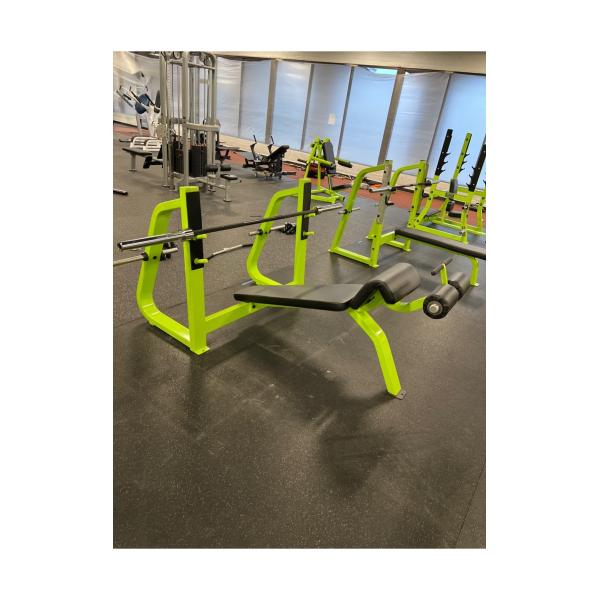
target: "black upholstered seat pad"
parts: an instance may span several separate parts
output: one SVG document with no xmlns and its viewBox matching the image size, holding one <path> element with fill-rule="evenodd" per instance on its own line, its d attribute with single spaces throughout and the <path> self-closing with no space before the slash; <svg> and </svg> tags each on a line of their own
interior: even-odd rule
<svg viewBox="0 0 600 600">
<path fill-rule="evenodd" d="M 328 285 L 296 286 L 252 286 L 234 293 L 234 298 L 239 301 L 255 303 L 336 311 L 342 311 L 348 308 L 352 300 L 362 287 L 362 284 L 330 284 Z"/>
<path fill-rule="evenodd" d="M 122 148 L 122 150 L 130 154 L 132 154 L 138 156 L 146 157 L 147 156 L 152 156 L 152 152 L 147 150 L 142 150 L 138 148 L 134 148 L 126 147 L 127 148 Z M 158 149 L 154 151 L 158 153 Z"/>
<path fill-rule="evenodd" d="M 437 235 L 410 228 L 400 227 L 395 230 L 396 235 L 419 241 L 478 259 L 486 260 L 486 249 L 483 247 L 463 243 Z"/>
</svg>

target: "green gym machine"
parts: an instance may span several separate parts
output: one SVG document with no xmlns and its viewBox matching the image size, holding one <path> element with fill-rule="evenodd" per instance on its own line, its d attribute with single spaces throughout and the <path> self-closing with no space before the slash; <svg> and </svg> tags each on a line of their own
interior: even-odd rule
<svg viewBox="0 0 600 600">
<path fill-rule="evenodd" d="M 329 251 L 365 264 L 376 269 L 379 265 L 378 262 L 379 252 L 382 245 L 386 244 L 406 251 L 410 251 L 410 241 L 403 242 L 396 239 L 395 231 L 383 232 L 385 212 L 387 207 L 392 204 L 390 200 L 391 192 L 399 190 L 412 191 L 413 195 L 409 217 L 409 221 L 416 216 L 422 194 L 421 189 L 429 183 L 426 179 L 427 169 L 427 161 L 421 161 L 415 164 L 403 166 L 392 172 L 392 161 L 386 160 L 383 164 L 361 170 L 357 175 L 345 204 L 343 213 L 333 238 Z M 380 192 L 380 197 L 377 207 L 377 214 L 366 237 L 370 242 L 370 250 L 368 256 L 343 248 L 340 244 L 351 214 L 355 209 L 354 205 L 358 192 L 365 177 L 373 172 L 382 172 L 382 182 L 381 187 L 370 187 L 369 191 Z M 417 171 L 415 184 L 396 185 L 400 174 Z"/>
<path fill-rule="evenodd" d="M 413 195 L 405 230 L 416 229 L 429 236 L 429 245 L 436 245 L 436 239 L 440 238 L 438 246 L 460 255 L 462 247 L 441 241 L 468 243 L 468 238 L 430 227 L 422 224 L 423 216 L 430 211 L 432 201 L 431 192 L 425 193 L 425 188 L 435 189 L 445 165 L 453 130 L 448 130 L 440 154 L 433 179 L 427 180 L 428 163 L 424 161 L 401 167 L 392 172 L 392 161 L 386 161 L 382 164 L 364 169 L 358 173 L 345 205 L 343 213 L 335 233 L 329 251 L 362 263 L 374 268 L 378 267 L 379 252 L 382 245 L 389 245 L 407 251 L 411 249 L 411 238 L 399 235 L 400 228 L 384 233 L 383 230 L 386 207 L 392 204 L 390 197 L 394 191 L 412 191 Z M 365 255 L 342 247 L 341 241 L 352 211 L 358 210 L 354 207 L 357 194 L 366 175 L 376 172 L 382 172 L 382 186 L 372 186 L 368 188 L 370 192 L 376 192 L 380 195 L 375 218 L 366 237 L 370 241 L 369 254 Z M 466 135 L 454 173 L 456 177 L 463 170 L 471 134 Z M 470 248 L 468 252 L 463 253 L 470 260 L 472 267 L 470 277 L 471 285 L 477 285 L 478 271 L 478 263 L 472 254 L 474 249 Z M 444 201 L 441 211 L 450 211 L 448 207 L 454 196 L 452 192 L 456 192 L 456 178 L 451 185 L 451 192 L 444 196 L 445 192 L 436 192 Z M 417 172 L 414 184 L 397 185 L 398 178 L 402 173 Z M 485 148 L 474 169 L 470 185 L 478 178 L 485 159 Z M 467 220 L 469 204 L 463 204 L 462 219 Z M 482 215 L 480 211 L 479 219 L 482 223 Z"/>
<path fill-rule="evenodd" d="M 344 196 L 338 191 L 352 187 L 348 184 L 333 185 L 333 177 L 336 173 L 336 162 L 342 166 L 349 168 L 353 166 L 351 162 L 335 157 L 332 143 L 329 138 L 322 138 L 316 137 L 311 144 L 311 151 L 309 156 L 306 161 L 306 167 L 304 177 L 309 178 L 310 171 L 316 168 L 317 180 L 315 188 L 312 193 L 312 200 L 324 202 L 344 202 Z M 327 181 L 327 186 L 322 185 L 325 177 Z"/>
<path fill-rule="evenodd" d="M 486 199 L 486 189 L 477 187 L 486 156 L 486 147 L 485 140 L 482 145 L 468 183 L 465 187 L 457 184 L 459 175 L 463 171 L 472 135 L 470 132 L 466 134 L 450 183 L 448 190 L 439 190 L 438 185 L 440 176 L 443 172 L 446 158 L 449 154 L 448 150 L 451 142 L 453 130 L 448 128 L 428 194 L 422 196 L 425 200 L 423 207 L 419 207 L 413 220 L 406 223 L 408 227 L 431 232 L 437 235 L 462 242 L 468 242 L 469 234 L 480 236 L 485 236 L 483 221 Z M 475 211 L 477 216 L 475 225 L 469 225 L 468 216 L 471 210 Z M 446 228 L 458 230 L 458 234 L 430 227 L 429 225 L 439 225 Z M 434 200 L 442 200 L 442 205 L 437 209 L 432 209 Z M 463 208 L 459 211 L 453 210 L 455 203 L 461 203 Z"/>
<path fill-rule="evenodd" d="M 387 391 L 398 398 L 404 395 L 387 337 L 370 313 L 382 305 L 395 312 L 403 313 L 423 310 L 430 318 L 439 319 L 445 316 L 470 288 L 468 277 L 460 272 L 449 278 L 446 268 L 451 259 L 445 261 L 431 272 L 440 275 L 441 284 L 432 294 L 405 301 L 405 297 L 421 286 L 420 274 L 409 264 L 399 263 L 361 284 L 304 285 L 307 241 L 313 232 L 309 231 L 310 219 L 323 213 L 341 208 L 342 204 L 311 208 L 311 182 L 307 179 L 299 179 L 297 187 L 278 192 L 271 198 L 263 218 L 213 227 L 203 227 L 199 188 L 195 186 L 181 186 L 179 198 L 158 204 L 153 211 L 147 237 L 119 242 L 119 250 L 145 250 L 132 260 L 142 260 L 137 289 L 137 303 L 141 313 L 148 322 L 177 340 L 197 355 L 209 351 L 208 336 L 219 329 L 268 307 L 317 309 L 323 311 L 345 311 L 369 337 L 375 349 Z M 246 262 L 247 270 L 255 285 L 246 287 L 233 294 L 237 303 L 206 315 L 204 272 L 212 258 L 224 252 L 220 250 L 208 256 L 204 255 L 204 242 L 211 233 L 243 227 L 259 225 Z M 160 263 L 167 251 L 171 253 L 175 242 L 182 243 L 188 320 L 187 326 L 177 321 L 159 309 L 154 300 L 154 291 Z M 295 254 L 292 281 L 284 285 L 260 272 L 258 262 L 274 221 L 296 217 Z M 296 198 L 297 212 L 279 215 L 282 202 L 289 197 Z M 181 231 L 168 233 L 169 220 L 176 211 L 180 213 Z M 228 251 L 244 246 L 240 244 L 224 250 Z"/>
</svg>

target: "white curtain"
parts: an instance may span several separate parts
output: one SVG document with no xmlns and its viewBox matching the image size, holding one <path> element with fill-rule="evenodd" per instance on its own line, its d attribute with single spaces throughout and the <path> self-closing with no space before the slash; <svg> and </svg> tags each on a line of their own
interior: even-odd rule
<svg viewBox="0 0 600 600">
<path fill-rule="evenodd" d="M 241 62 L 236 60 L 231 60 L 217 57 L 217 117 L 221 125 L 221 132 L 228 135 L 234 136 L 238 136 L 239 119 L 241 72 Z"/>
<path fill-rule="evenodd" d="M 367 165 L 373 165 L 377 164 L 379 154 L 395 79 L 395 74 L 373 72 L 367 68 L 356 66 L 354 74 L 342 144 L 339 156 L 344 159 Z"/>
<path fill-rule="evenodd" d="M 307 117 L 305 141 L 303 150 L 309 152 L 312 140 L 316 137 L 331 139 L 336 153 L 338 145 L 351 68 L 347 65 L 325 64 L 315 64 Z"/>
<path fill-rule="evenodd" d="M 400 98 L 386 158 L 393 160 L 395 168 L 404 165 L 413 164 L 421 160 L 427 160 L 431 146 L 449 78 L 449 73 L 406 73 L 403 78 Z"/>
<path fill-rule="evenodd" d="M 278 63 L 277 72 L 274 104 L 272 134 L 277 146 L 287 144 L 292 148 L 300 149 L 306 104 L 311 64 L 302 62 L 282 61 Z"/>
<path fill-rule="evenodd" d="M 258 141 L 264 141 L 268 100 L 271 60 L 244 62 L 242 69 L 242 80 L 240 97 L 241 105 L 241 116 L 239 126 L 239 137 L 251 140 L 255 134 Z"/>
</svg>

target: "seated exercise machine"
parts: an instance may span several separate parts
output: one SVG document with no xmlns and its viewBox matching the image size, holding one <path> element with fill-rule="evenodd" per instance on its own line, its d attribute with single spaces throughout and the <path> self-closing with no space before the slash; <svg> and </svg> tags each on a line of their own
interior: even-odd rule
<svg viewBox="0 0 600 600">
<path fill-rule="evenodd" d="M 118 262 L 142 262 L 137 288 L 137 302 L 141 313 L 149 323 L 165 332 L 197 354 L 203 354 L 209 350 L 207 338 L 211 333 L 237 320 L 269 307 L 339 311 L 345 311 L 369 337 L 375 348 L 387 391 L 394 396 L 400 397 L 404 395 L 386 335 L 370 314 L 381 305 L 398 313 L 421 311 L 435 320 L 444 317 L 470 287 L 463 273 L 450 278 L 446 270 L 447 260 L 434 270 L 434 274 L 441 273 L 441 285 L 431 294 L 411 300 L 403 300 L 420 286 L 421 279 L 418 272 L 409 264 L 397 264 L 362 284 L 304 285 L 307 241 L 313 232 L 309 231 L 310 219 L 343 206 L 339 203 L 325 207 L 311 207 L 311 181 L 301 178 L 295 188 L 280 191 L 273 195 L 262 218 L 206 228 L 203 223 L 199 188 L 195 186 L 181 186 L 179 198 L 159 203 L 153 212 L 147 237 L 118 242 L 119 250 L 145 250 L 142 254 Z M 235 304 L 211 314 L 206 314 L 204 283 L 204 270 L 213 257 L 244 246 L 240 244 L 206 256 L 204 252 L 204 240 L 214 232 L 246 227 L 259 224 L 246 261 L 247 271 L 256 286 L 247 287 L 234 293 Z M 153 294 L 160 262 L 172 253 L 175 241 L 182 243 L 186 289 L 188 325 L 180 323 L 160 310 L 156 305 Z M 275 221 L 296 218 L 294 267 L 292 281 L 285 285 L 261 273 L 258 264 L 260 256 Z M 288 197 L 296 198 L 297 212 L 279 215 L 281 203 Z M 180 214 L 182 230 L 172 233 L 167 232 L 171 217 L 178 210 Z"/>
<path fill-rule="evenodd" d="M 255 149 L 258 142 L 255 135 L 253 135 L 254 141 L 250 146 L 251 153 L 243 153 L 244 161 L 243 168 L 249 168 L 254 171 L 257 178 L 259 174 L 265 175 L 265 179 L 278 177 L 280 180 L 283 175 L 295 175 L 293 171 L 287 172 L 283 170 L 283 160 L 285 155 L 289 148 L 289 145 L 281 145 L 273 151 L 274 141 L 271 135 L 271 143 L 267 145 L 268 155 L 262 155 L 257 153 Z"/>
<path fill-rule="evenodd" d="M 337 164 L 349 168 L 353 166 L 351 162 L 335 157 L 332 143 L 329 138 L 322 138 L 316 137 L 311 144 L 311 151 L 309 156 L 306 161 L 299 160 L 300 164 L 306 164 L 304 178 L 315 177 L 317 180 L 315 189 L 312 195 L 313 200 L 324 202 L 337 202 L 344 201 L 344 196 L 338 191 L 350 188 L 351 184 L 344 184 L 334 185 L 333 178 L 337 172 Z M 327 178 L 327 186 L 322 185 L 323 177 Z"/>
<path fill-rule="evenodd" d="M 148 87 L 143 73 L 139 71 L 140 82 L 137 84 L 138 88 L 138 93 L 134 92 L 132 84 L 127 90 L 121 84 L 115 92 L 125 103 L 135 111 L 136 124 L 138 132 L 137 138 L 142 138 L 147 137 L 154 138 L 156 134 L 156 126 L 158 123 L 158 116 L 160 112 L 160 91 L 157 92 L 155 101 L 152 101 Z M 148 136 L 143 135 L 142 117 L 146 117 L 146 123 L 148 131 Z M 126 142 L 131 142 L 136 138 L 121 140 L 119 141 Z M 143 91 L 139 91 L 140 86 Z"/>
<path fill-rule="evenodd" d="M 140 157 L 145 159 L 144 168 L 146 168 L 146 162 L 153 159 L 156 154 L 160 152 L 162 143 L 160 139 L 155 137 L 160 111 L 160 91 L 157 92 L 155 102 L 151 100 L 149 94 L 145 92 L 138 96 L 132 89 L 124 90 L 121 86 L 116 92 L 124 101 L 136 111 L 136 118 L 139 135 L 128 139 L 120 140 L 120 141 L 129 143 L 129 147 L 123 148 L 123 151 L 130 155 L 130 172 L 136 172 L 136 159 Z M 147 136 L 142 135 L 141 116 L 146 115 L 149 135 Z"/>
</svg>

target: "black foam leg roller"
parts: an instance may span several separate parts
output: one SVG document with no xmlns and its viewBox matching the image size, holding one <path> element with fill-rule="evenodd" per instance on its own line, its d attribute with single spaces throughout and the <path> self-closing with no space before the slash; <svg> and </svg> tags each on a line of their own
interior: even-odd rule
<svg viewBox="0 0 600 600">
<path fill-rule="evenodd" d="M 452 275 L 452 279 L 449 279 L 448 283 L 458 290 L 461 299 L 471 285 L 470 282 L 470 276 L 467 274 L 462 272 L 458 272 Z"/>
<path fill-rule="evenodd" d="M 435 319 L 440 319 L 446 316 L 453 306 L 457 303 L 460 298 L 458 290 L 453 286 L 449 284 L 444 285 L 439 287 L 431 294 L 425 298 L 423 305 L 423 310 L 428 317 Z"/>
</svg>

